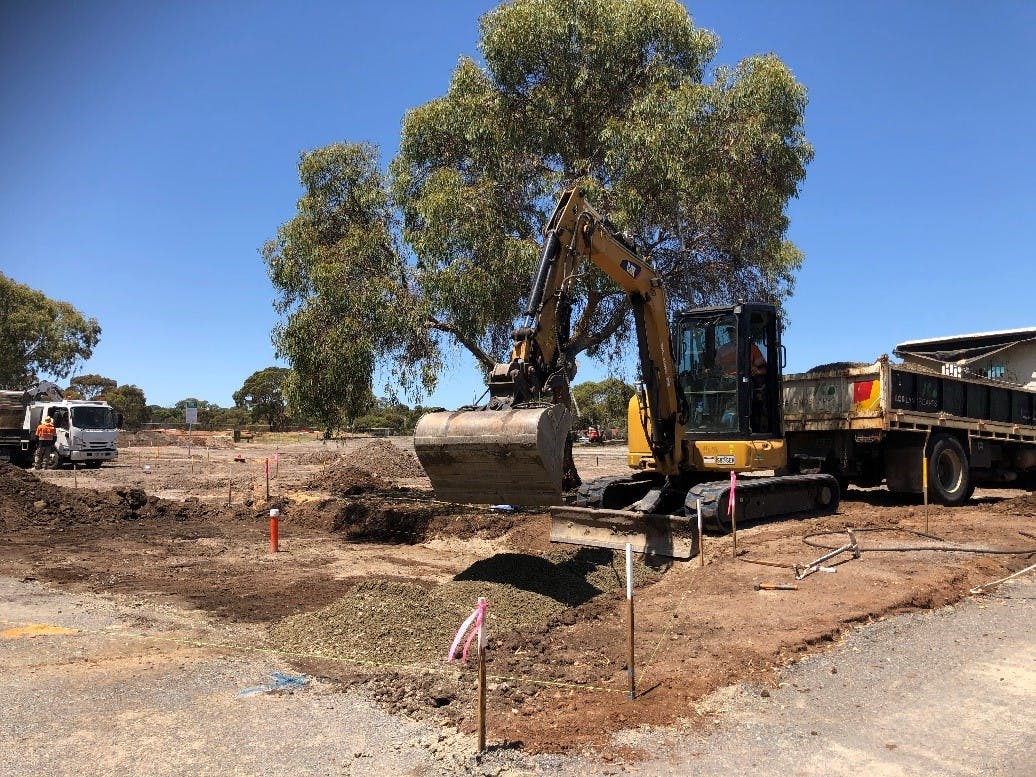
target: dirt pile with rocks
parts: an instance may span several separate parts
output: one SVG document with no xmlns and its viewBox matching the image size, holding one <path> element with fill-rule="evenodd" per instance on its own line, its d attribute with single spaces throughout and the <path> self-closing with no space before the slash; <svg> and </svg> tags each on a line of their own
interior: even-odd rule
<svg viewBox="0 0 1036 777">
<path fill-rule="evenodd" d="M 374 440 L 345 455 L 334 455 L 323 462 L 323 468 L 307 482 L 307 487 L 340 496 L 353 496 L 381 492 L 392 488 L 394 481 L 406 480 L 423 477 L 424 473 L 417 459 L 411 454 L 384 440 Z"/>
<path fill-rule="evenodd" d="M 336 449 L 324 449 L 326 450 L 311 451 L 294 454 L 280 454 L 285 458 L 289 457 L 299 464 L 306 465 L 323 465 L 339 459 L 342 455 L 340 450 Z"/>
<path fill-rule="evenodd" d="M 211 512 L 214 508 L 204 505 L 194 497 L 182 502 L 173 502 L 150 495 L 140 488 L 122 487 L 104 491 L 82 488 L 69 488 L 42 481 L 32 472 L 0 461 L 0 522 L 9 532 L 25 529 L 42 529 L 59 530 L 77 525 L 157 519 L 185 520 L 188 516 Z M 244 507 L 235 509 L 220 508 L 216 510 L 222 518 L 253 518 L 252 511 Z"/>
<path fill-rule="evenodd" d="M 305 501 L 289 505 L 285 512 L 286 519 L 296 524 L 331 532 L 346 540 L 381 542 L 411 545 L 439 537 L 463 540 L 475 538 L 495 539 L 511 531 L 519 519 L 515 515 L 495 512 L 462 505 L 442 504 L 426 499 L 410 498 L 403 494 L 367 495 L 341 499 L 336 497 Z"/>
<path fill-rule="evenodd" d="M 308 487 L 340 496 L 352 496 L 388 490 L 394 485 L 389 481 L 370 471 L 351 464 L 345 459 L 338 458 L 327 463 L 325 467 L 307 482 Z"/>
<path fill-rule="evenodd" d="M 345 456 L 345 463 L 367 471 L 379 477 L 391 479 L 404 479 L 417 478 L 425 476 L 424 470 L 414 455 L 397 447 L 387 440 L 374 440 Z"/>
<path fill-rule="evenodd" d="M 990 509 L 995 512 L 999 513 L 1012 514 L 1028 517 L 1036 517 L 1036 493 L 1030 493 L 1025 495 L 1000 501 L 992 505 Z"/>
</svg>

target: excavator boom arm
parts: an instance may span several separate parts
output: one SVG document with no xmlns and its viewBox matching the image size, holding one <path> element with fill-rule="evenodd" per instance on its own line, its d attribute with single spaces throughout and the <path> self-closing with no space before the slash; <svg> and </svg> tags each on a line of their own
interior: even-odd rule
<svg viewBox="0 0 1036 777">
<path fill-rule="evenodd" d="M 558 351 L 567 339 L 567 310 L 571 303 L 570 289 L 584 261 L 593 264 L 629 296 L 634 311 L 642 384 L 641 408 L 649 416 L 650 439 L 658 470 L 675 473 L 679 463 L 680 437 L 682 432 L 680 399 L 677 391 L 665 292 L 660 279 L 651 265 L 637 254 L 587 202 L 582 191 L 575 188 L 563 194 L 545 230 L 544 250 L 533 283 L 523 325 L 517 332 L 512 362 L 540 366 L 543 372 L 559 369 Z M 550 376 L 543 373 L 538 379 L 544 383 Z"/>
</svg>

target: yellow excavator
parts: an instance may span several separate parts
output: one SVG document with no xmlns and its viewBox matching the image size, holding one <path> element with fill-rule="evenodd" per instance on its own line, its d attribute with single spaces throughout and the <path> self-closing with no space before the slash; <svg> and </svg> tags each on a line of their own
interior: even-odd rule
<svg viewBox="0 0 1036 777">
<path fill-rule="evenodd" d="M 546 227 L 542 254 L 509 360 L 494 367 L 489 375 L 486 404 L 424 415 L 415 429 L 414 447 L 439 499 L 468 503 L 551 506 L 551 540 L 598 547 L 623 548 L 629 542 L 637 552 L 686 559 L 694 554 L 698 510 L 708 528 L 727 530 L 733 508 L 737 521 L 836 511 L 839 500 L 838 480 L 827 473 L 737 477 L 731 506 L 732 473 L 785 471 L 787 463 L 782 424 L 781 373 L 785 361 L 776 309 L 770 304 L 750 304 L 696 309 L 676 315 L 670 325 L 664 288 L 652 265 L 588 203 L 582 190 L 565 191 Z M 629 408 L 628 476 L 602 478 L 582 484 L 573 464 L 571 427 L 575 417 L 569 382 L 576 368 L 568 347 L 574 283 L 586 261 L 596 267 L 628 294 L 634 317 L 640 375 Z"/>
</svg>

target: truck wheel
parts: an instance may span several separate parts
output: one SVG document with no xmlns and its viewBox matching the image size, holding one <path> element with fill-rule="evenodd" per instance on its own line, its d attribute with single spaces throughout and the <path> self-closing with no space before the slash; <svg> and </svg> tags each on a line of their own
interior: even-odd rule
<svg viewBox="0 0 1036 777">
<path fill-rule="evenodd" d="M 950 506 L 955 506 L 964 503 L 972 493 L 968 460 L 963 448 L 956 438 L 941 433 L 933 438 L 929 449 L 928 460 L 928 476 L 929 496 L 936 502 Z"/>
</svg>

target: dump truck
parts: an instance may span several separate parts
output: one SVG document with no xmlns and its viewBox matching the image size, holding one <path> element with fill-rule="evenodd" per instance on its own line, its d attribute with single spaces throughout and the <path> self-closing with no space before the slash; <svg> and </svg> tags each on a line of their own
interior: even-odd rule
<svg viewBox="0 0 1036 777">
<path fill-rule="evenodd" d="M 76 463 L 91 467 L 100 467 L 104 462 L 116 459 L 118 429 L 121 424 L 121 415 L 103 400 L 66 400 L 55 384 L 44 381 L 24 391 L 0 391 L 0 459 L 25 466 L 31 465 L 37 446 L 35 430 L 44 417 L 52 417 L 56 430 L 55 450 L 57 459 L 56 467 L 66 463 Z"/>
<path fill-rule="evenodd" d="M 886 354 L 872 364 L 839 363 L 784 377 L 784 420 L 790 473 L 824 472 L 835 476 L 843 486 L 877 487 L 884 483 L 892 493 L 923 494 L 926 480 L 929 499 L 949 506 L 967 502 L 977 485 L 1036 488 L 1036 389 L 978 375 L 957 374 L 894 361 Z"/>
<path fill-rule="evenodd" d="M 735 490 L 731 474 L 782 469 L 787 465 L 781 413 L 781 372 L 785 362 L 775 306 L 760 303 L 704 308 L 678 313 L 670 322 L 665 290 L 652 264 L 574 189 L 564 193 L 545 229 L 543 249 L 509 359 L 490 370 L 487 403 L 423 416 L 414 434 L 414 448 L 439 498 L 461 502 L 551 506 L 551 540 L 589 546 L 619 548 L 629 543 L 639 552 L 684 559 L 693 555 L 697 509 L 712 528 L 727 528 L 733 510 L 739 520 L 834 512 L 840 502 L 837 478 L 825 472 L 740 478 Z M 630 404 L 629 475 L 582 483 L 573 464 L 571 427 L 574 416 L 569 386 L 575 371 L 574 355 L 568 351 L 575 280 L 589 263 L 625 292 L 632 310 L 640 375 Z"/>
</svg>

